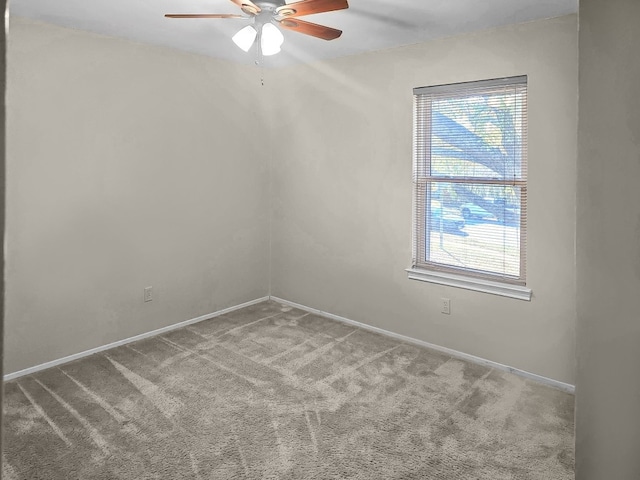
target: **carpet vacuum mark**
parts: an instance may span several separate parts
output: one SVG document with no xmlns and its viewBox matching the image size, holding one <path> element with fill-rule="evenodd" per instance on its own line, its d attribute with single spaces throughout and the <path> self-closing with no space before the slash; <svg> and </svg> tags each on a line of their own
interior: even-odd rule
<svg viewBox="0 0 640 480">
<path fill-rule="evenodd" d="M 5 444 L 3 474 L 4 480 L 179 479 L 316 479 L 555 480 L 574 479 L 573 396 L 517 376 L 467 362 L 272 302 L 264 302 L 238 311 L 5 383 Z"/>
</svg>

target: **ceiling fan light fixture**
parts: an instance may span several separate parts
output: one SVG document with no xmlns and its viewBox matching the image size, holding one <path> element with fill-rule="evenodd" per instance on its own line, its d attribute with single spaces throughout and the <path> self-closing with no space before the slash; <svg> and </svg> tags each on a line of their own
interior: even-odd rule
<svg viewBox="0 0 640 480">
<path fill-rule="evenodd" d="M 248 52 L 254 42 L 257 35 L 257 31 L 252 25 L 248 25 L 236 33 L 232 38 L 233 42 L 240 48 L 244 51 Z"/>
<path fill-rule="evenodd" d="M 254 24 L 245 26 L 232 37 L 233 42 L 245 52 L 249 52 L 255 42 L 260 44 L 256 46 L 256 64 L 260 64 L 263 56 L 271 56 L 280 52 L 284 39 L 281 28 L 324 40 L 335 40 L 341 36 L 342 31 L 337 29 L 297 19 L 299 17 L 350 8 L 347 0 L 255 0 L 260 6 L 250 0 L 230 0 L 242 10 L 245 15 L 220 13 L 210 13 L 164 14 L 167 18 L 212 19 L 250 19 Z"/>
<path fill-rule="evenodd" d="M 276 26 L 270 23 L 266 23 L 262 28 L 261 43 L 262 55 L 267 56 L 274 55 L 281 51 L 281 46 L 284 41 L 284 36 Z"/>
</svg>

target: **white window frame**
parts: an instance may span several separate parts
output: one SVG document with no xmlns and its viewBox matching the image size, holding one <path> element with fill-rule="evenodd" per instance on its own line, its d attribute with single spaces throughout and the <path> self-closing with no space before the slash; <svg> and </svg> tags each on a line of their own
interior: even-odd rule
<svg viewBox="0 0 640 480">
<path fill-rule="evenodd" d="M 436 94 L 440 96 L 450 93 L 452 97 L 482 89 L 488 89 L 518 85 L 527 85 L 528 81 L 527 76 L 513 77 L 419 88 L 414 88 L 414 156 L 413 181 L 414 185 L 413 226 L 413 255 L 412 266 L 406 270 L 410 279 L 445 285 L 530 301 L 532 296 L 532 290 L 526 286 L 526 209 L 527 200 L 526 157 L 527 142 L 525 137 L 523 143 L 523 167 L 525 174 L 523 178 L 510 180 L 482 179 L 467 177 L 430 177 L 430 155 L 424 152 L 431 149 L 424 145 L 430 143 L 430 118 L 424 118 L 424 108 L 418 108 L 418 97 Z M 521 193 L 520 254 L 520 278 L 511 278 L 443 264 L 437 264 L 428 262 L 429 235 L 426 215 L 430 194 L 418 193 L 423 189 L 429 192 L 429 185 L 437 182 L 464 183 L 483 183 L 497 185 L 511 185 L 519 187 Z"/>
</svg>

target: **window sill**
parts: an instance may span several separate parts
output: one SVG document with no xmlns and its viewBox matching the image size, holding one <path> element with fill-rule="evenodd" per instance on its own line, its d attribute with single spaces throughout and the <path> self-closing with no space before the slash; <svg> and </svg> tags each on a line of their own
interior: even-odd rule
<svg viewBox="0 0 640 480">
<path fill-rule="evenodd" d="M 532 294 L 532 290 L 524 286 L 515 285 L 470 277 L 450 273 L 431 271 L 422 269 L 410 268 L 406 269 L 409 279 L 422 281 L 460 288 L 513 298 L 526 301 L 531 301 Z"/>
</svg>

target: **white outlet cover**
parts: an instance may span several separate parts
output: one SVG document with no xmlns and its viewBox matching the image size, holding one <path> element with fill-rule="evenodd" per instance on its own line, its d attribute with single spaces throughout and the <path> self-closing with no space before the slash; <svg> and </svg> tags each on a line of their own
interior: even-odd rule
<svg viewBox="0 0 640 480">
<path fill-rule="evenodd" d="M 447 298 L 443 298 L 442 297 L 441 302 L 442 300 L 441 313 L 446 314 L 450 314 L 451 300 Z"/>
</svg>

